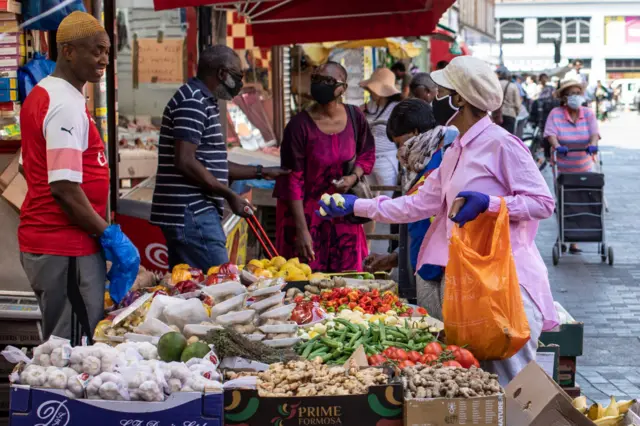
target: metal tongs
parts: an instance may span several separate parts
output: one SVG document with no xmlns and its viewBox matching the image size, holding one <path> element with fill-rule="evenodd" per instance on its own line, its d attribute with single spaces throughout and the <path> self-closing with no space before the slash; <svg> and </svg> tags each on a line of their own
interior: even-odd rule
<svg viewBox="0 0 640 426">
<path fill-rule="evenodd" d="M 254 234 L 255 235 L 267 256 L 270 260 L 279 255 L 275 247 L 268 236 L 264 229 L 256 217 L 250 207 L 245 207 L 245 212 L 250 215 L 245 219 L 249 227 Z"/>
</svg>

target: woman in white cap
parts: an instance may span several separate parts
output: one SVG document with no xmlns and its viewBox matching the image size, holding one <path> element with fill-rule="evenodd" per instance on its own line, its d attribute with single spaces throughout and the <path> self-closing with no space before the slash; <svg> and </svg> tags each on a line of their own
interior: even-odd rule
<svg viewBox="0 0 640 426">
<path fill-rule="evenodd" d="M 369 79 L 361 81 L 359 85 L 370 93 L 370 100 L 365 107 L 365 115 L 370 126 L 375 142 L 376 159 L 372 173 L 373 184 L 381 186 L 395 186 L 398 182 L 399 165 L 397 157 L 398 148 L 394 142 L 388 138 L 386 131 L 387 122 L 394 108 L 402 99 L 401 93 L 395 86 L 395 74 L 389 68 L 377 68 Z M 393 191 L 384 191 L 380 193 L 391 197 Z"/>
<path fill-rule="evenodd" d="M 445 154 L 440 168 L 430 175 L 416 195 L 391 199 L 384 197 L 368 200 L 347 196 L 343 207 L 321 204 L 330 217 L 338 217 L 349 213 L 383 222 L 396 223 L 409 223 L 435 215 L 435 219 L 423 242 L 418 259 L 419 264 L 448 265 L 448 241 L 454 224 L 464 225 L 484 212 L 499 212 L 501 197 L 506 203 L 510 218 L 511 242 L 525 310 L 529 323 L 531 335 L 530 341 L 511 359 L 486 363 L 485 367 L 499 375 L 501 384 L 506 384 L 535 357 L 540 332 L 553 328 L 558 322 L 545 266 L 534 242 L 539 220 L 549 218 L 554 212 L 554 200 L 530 153 L 521 141 L 491 121 L 488 112 L 498 109 L 502 103 L 503 93 L 496 75 L 484 61 L 468 56 L 454 58 L 446 68 L 431 73 L 431 77 L 438 85 L 439 95 L 433 103 L 435 120 L 442 125 L 454 125 L 461 133 Z M 442 297 L 442 286 L 435 291 L 417 287 L 418 292 L 430 291 L 429 297 Z"/>
</svg>

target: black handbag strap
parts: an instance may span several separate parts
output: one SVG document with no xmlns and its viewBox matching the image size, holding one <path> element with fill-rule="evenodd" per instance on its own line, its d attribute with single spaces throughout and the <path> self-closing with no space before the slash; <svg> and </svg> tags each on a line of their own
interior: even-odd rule
<svg viewBox="0 0 640 426">
<path fill-rule="evenodd" d="M 356 145 L 355 153 L 352 159 L 348 161 L 345 165 L 343 172 L 345 176 L 351 174 L 355 165 L 356 159 L 359 151 L 360 145 L 358 128 L 356 118 L 355 106 L 349 104 L 345 104 L 347 111 L 349 119 L 353 128 L 354 134 L 354 138 Z"/>
</svg>

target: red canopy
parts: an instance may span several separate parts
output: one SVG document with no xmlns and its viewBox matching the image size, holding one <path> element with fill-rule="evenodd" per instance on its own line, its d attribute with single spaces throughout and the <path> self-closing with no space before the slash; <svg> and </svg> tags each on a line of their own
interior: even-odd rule
<svg viewBox="0 0 640 426">
<path fill-rule="evenodd" d="M 263 47 L 304 43 L 371 39 L 387 37 L 403 37 L 428 35 L 433 31 L 442 14 L 453 4 L 455 0 L 265 0 L 236 0 L 237 10 L 248 17 L 251 24 L 255 45 Z M 229 5 L 230 0 L 154 0 L 156 10 L 170 8 L 208 4 Z"/>
<path fill-rule="evenodd" d="M 258 3 L 270 3 L 282 1 L 283 0 L 154 0 L 154 7 L 155 11 L 188 7 L 206 6 L 210 5 L 233 8 L 240 4 L 245 5 L 250 5 L 254 6 Z"/>
</svg>

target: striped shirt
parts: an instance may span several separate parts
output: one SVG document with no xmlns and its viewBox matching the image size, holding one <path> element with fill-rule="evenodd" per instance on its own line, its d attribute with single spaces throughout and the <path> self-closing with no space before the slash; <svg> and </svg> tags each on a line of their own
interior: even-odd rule
<svg viewBox="0 0 640 426">
<path fill-rule="evenodd" d="M 593 163 L 593 159 L 586 151 L 590 143 L 591 136 L 599 134 L 598 124 L 594 113 L 590 108 L 584 107 L 580 107 L 579 114 L 576 122 L 573 122 L 567 107 L 556 107 L 549 114 L 545 127 L 544 137 L 555 136 L 561 146 L 566 146 L 571 150 L 585 150 L 578 152 L 570 152 L 565 156 L 562 155 L 557 157 L 558 167 L 558 171 L 562 173 L 567 173 L 586 172 L 591 171 Z"/>
<path fill-rule="evenodd" d="M 224 198 L 208 193 L 185 178 L 174 166 L 174 146 L 176 141 L 180 140 L 197 145 L 196 157 L 217 180 L 224 184 L 228 184 L 228 172 L 227 153 L 220 122 L 217 102 L 205 84 L 197 78 L 193 78 L 179 88 L 164 110 L 160 134 L 158 166 L 150 222 L 158 226 L 184 227 L 184 212 L 188 207 L 195 215 L 215 208 L 221 216 L 223 212 Z"/>
</svg>

